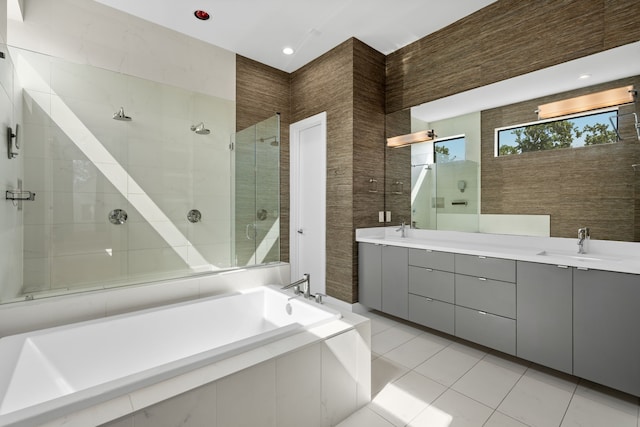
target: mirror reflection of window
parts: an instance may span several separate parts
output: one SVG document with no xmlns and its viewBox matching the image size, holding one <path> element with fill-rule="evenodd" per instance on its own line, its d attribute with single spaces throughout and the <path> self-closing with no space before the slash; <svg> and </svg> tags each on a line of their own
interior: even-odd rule
<svg viewBox="0 0 640 427">
<path fill-rule="evenodd" d="M 496 155 L 500 156 L 564 148 L 575 148 L 615 142 L 618 140 L 616 130 L 618 109 L 600 112 L 584 114 L 567 118 L 542 121 L 496 129 Z"/>
<path fill-rule="evenodd" d="M 434 145 L 435 159 L 435 163 L 446 163 L 456 161 L 462 161 L 466 159 L 466 154 L 465 156 L 466 148 L 464 136 L 436 141 Z"/>
</svg>

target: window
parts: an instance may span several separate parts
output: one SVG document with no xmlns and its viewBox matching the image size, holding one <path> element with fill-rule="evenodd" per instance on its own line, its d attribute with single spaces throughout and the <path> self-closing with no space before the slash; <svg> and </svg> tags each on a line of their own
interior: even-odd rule
<svg viewBox="0 0 640 427">
<path fill-rule="evenodd" d="M 562 119 L 555 119 L 495 129 L 495 155 L 500 156 L 563 148 L 572 148 L 617 142 L 617 135 L 614 126 L 617 126 L 618 109 L 611 109 L 588 114 L 583 114 Z"/>
<path fill-rule="evenodd" d="M 455 137 L 447 139 L 439 139 L 434 142 L 435 163 L 444 163 L 465 160 L 466 156 L 465 155 L 466 148 L 465 147 L 465 137 L 464 136 Z"/>
</svg>

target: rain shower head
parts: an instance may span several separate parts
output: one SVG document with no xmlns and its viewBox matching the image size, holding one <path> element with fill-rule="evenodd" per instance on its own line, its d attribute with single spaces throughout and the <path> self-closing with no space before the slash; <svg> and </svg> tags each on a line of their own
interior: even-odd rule
<svg viewBox="0 0 640 427">
<path fill-rule="evenodd" d="M 204 124 L 205 123 L 201 122 L 197 125 L 192 125 L 190 129 L 196 133 L 202 135 L 206 135 L 210 133 L 210 130 L 205 128 Z"/>
<path fill-rule="evenodd" d="M 113 114 L 113 118 L 114 120 L 125 121 L 131 121 L 132 119 L 131 117 L 126 115 L 124 112 L 124 111 L 123 107 L 119 107 L 121 108 L 117 112 Z"/>
</svg>

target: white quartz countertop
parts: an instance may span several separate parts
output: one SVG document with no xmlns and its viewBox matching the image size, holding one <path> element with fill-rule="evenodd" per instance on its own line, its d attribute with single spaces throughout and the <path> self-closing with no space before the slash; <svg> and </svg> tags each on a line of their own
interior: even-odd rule
<svg viewBox="0 0 640 427">
<path fill-rule="evenodd" d="M 587 245 L 587 254 L 578 254 L 578 239 L 488 234 L 447 231 L 405 229 L 406 237 L 401 237 L 396 227 L 356 229 L 356 241 L 359 242 L 411 248 L 508 259 L 574 267 L 636 274 L 640 274 L 640 243 L 597 240 L 590 240 Z"/>
</svg>

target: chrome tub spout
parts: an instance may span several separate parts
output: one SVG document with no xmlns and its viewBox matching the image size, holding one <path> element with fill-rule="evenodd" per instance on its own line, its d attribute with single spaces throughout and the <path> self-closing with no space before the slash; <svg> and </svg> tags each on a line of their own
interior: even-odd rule
<svg viewBox="0 0 640 427">
<path fill-rule="evenodd" d="M 301 293 L 304 293 L 305 298 L 309 298 L 310 294 L 310 275 L 307 273 L 305 273 L 302 279 L 296 281 L 282 287 L 281 289 L 287 289 L 294 288 L 294 293 L 297 295 Z"/>
</svg>

